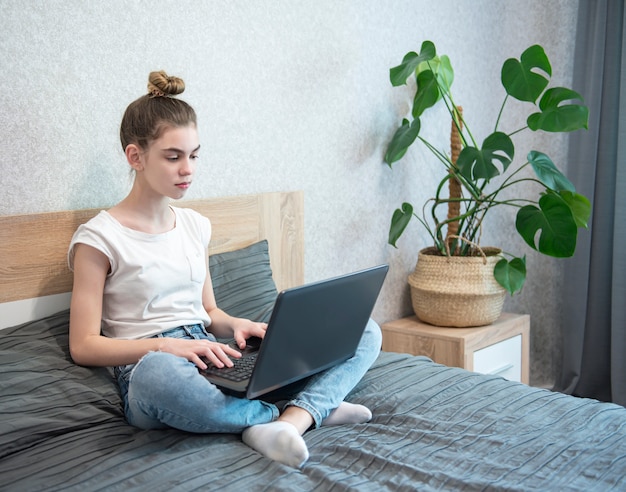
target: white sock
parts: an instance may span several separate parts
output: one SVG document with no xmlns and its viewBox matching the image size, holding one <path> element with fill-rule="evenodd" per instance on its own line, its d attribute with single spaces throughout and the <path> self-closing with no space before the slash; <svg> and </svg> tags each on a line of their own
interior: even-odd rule
<svg viewBox="0 0 626 492">
<path fill-rule="evenodd" d="M 292 467 L 297 468 L 302 467 L 309 457 L 309 453 L 305 441 L 299 433 L 295 426 L 287 422 L 279 421 L 276 421 L 265 424 L 260 424 L 249 427 L 244 430 L 242 434 L 242 441 L 266 457 Z"/>
<path fill-rule="evenodd" d="M 323 420 L 322 426 L 352 424 L 365 423 L 372 419 L 372 412 L 366 407 L 362 405 L 349 403 L 344 401 Z"/>
</svg>

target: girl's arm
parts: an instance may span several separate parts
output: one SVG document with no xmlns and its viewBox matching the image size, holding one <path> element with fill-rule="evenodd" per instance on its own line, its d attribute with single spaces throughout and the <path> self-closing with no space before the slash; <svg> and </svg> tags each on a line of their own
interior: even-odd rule
<svg viewBox="0 0 626 492">
<path fill-rule="evenodd" d="M 136 363 L 146 354 L 151 351 L 164 351 L 186 358 L 204 370 L 207 365 L 199 358 L 203 356 L 219 367 L 233 365 L 228 355 L 236 357 L 240 354 L 228 346 L 206 340 L 191 340 L 168 338 L 152 338 L 133 340 L 114 339 L 102 336 L 100 332 L 101 326 L 103 295 L 105 281 L 110 265 L 106 256 L 94 248 L 84 244 L 76 244 L 74 256 L 74 281 L 70 311 L 69 343 L 71 356 L 77 364 L 91 366 L 116 366 Z"/>
</svg>

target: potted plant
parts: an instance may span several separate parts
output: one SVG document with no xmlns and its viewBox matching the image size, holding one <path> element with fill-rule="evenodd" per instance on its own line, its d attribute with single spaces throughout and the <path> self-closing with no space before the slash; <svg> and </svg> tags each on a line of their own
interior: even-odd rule
<svg viewBox="0 0 626 492">
<path fill-rule="evenodd" d="M 487 249 L 480 246 L 480 235 L 488 212 L 498 206 L 517 207 L 515 229 L 529 246 L 540 253 L 555 257 L 571 257 L 575 251 L 578 228 L 586 227 L 590 214 L 590 200 L 577 192 L 572 184 L 545 153 L 535 150 L 527 151 L 525 160 L 516 159 L 514 137 L 523 131 L 568 132 L 588 127 L 588 111 L 580 94 L 570 89 L 559 87 L 548 88 L 552 70 L 547 56 L 542 46 L 534 45 L 525 50 L 519 59 L 512 58 L 505 61 L 501 71 L 501 81 L 505 91 L 501 108 L 496 118 L 493 132 L 480 143 L 475 138 L 461 109 L 453 98 L 451 90 L 454 74 L 449 57 L 437 55 L 435 44 L 425 40 L 419 53 L 409 52 L 399 65 L 390 70 L 390 79 L 393 86 L 405 85 L 412 76 L 415 80 L 415 90 L 410 118 L 404 118 L 389 144 L 384 159 L 389 166 L 403 157 L 409 147 L 415 142 L 422 142 L 442 166 L 442 178 L 419 215 L 410 203 L 404 203 L 393 213 L 388 240 L 393 247 L 413 217 L 422 224 L 433 240 L 433 247 L 421 251 L 415 272 L 409 279 L 412 289 L 413 306 L 419 317 L 429 322 L 428 315 L 417 313 L 416 304 L 420 297 L 428 306 L 434 303 L 422 291 L 413 295 L 420 263 L 426 256 L 431 260 L 437 257 L 458 274 L 456 260 L 460 258 L 473 258 L 474 263 L 490 263 L 486 281 L 492 283 L 488 290 L 498 292 L 500 308 L 507 291 L 512 295 L 521 289 L 526 279 L 526 259 L 500 250 Z M 445 104 L 452 126 L 450 154 L 435 147 L 420 135 L 422 114 L 439 103 Z M 528 104 L 529 113 L 524 127 L 508 133 L 498 130 L 507 103 L 511 97 Z M 520 184 L 530 180 L 540 185 L 541 191 L 535 198 L 516 193 Z M 433 323 L 451 326 L 468 326 L 491 323 L 489 319 L 485 322 L 459 321 L 452 323 Z M 437 265 L 431 273 L 440 284 L 444 276 Z M 523 170 L 529 167 L 534 171 L 534 176 Z M 442 304 L 449 305 L 451 301 L 447 298 Z M 449 284 L 460 283 L 458 277 Z M 467 300 L 466 304 L 475 304 L 475 300 Z"/>
</svg>

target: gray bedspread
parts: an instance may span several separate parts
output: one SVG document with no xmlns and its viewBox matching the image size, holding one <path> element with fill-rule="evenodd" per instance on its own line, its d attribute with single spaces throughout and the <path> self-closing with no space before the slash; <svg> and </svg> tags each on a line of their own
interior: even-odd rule
<svg viewBox="0 0 626 492">
<path fill-rule="evenodd" d="M 572 397 L 436 364 L 426 358 L 384 352 L 348 400 L 368 405 L 375 415 L 369 424 L 319 428 L 304 435 L 312 456 L 301 471 L 269 461 L 242 443 L 238 435 L 193 435 L 174 430 L 144 431 L 128 426 L 124 420 L 117 388 L 108 370 L 77 367 L 69 358 L 67 334 L 68 314 L 64 312 L 50 318 L 0 332 L 0 491 L 53 490 L 143 490 L 160 491 L 183 490 L 334 490 L 626 490 L 626 409 L 620 406 Z"/>
</svg>

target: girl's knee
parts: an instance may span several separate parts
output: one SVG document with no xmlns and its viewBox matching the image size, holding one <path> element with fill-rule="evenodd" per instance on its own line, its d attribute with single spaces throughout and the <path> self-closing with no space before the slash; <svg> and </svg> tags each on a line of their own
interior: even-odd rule
<svg viewBox="0 0 626 492">
<path fill-rule="evenodd" d="M 364 333 L 364 337 L 365 335 L 373 346 L 382 347 L 382 331 L 379 325 L 374 320 L 370 318 L 367 324 Z"/>
<path fill-rule="evenodd" d="M 146 371 L 153 373 L 170 374 L 174 371 L 178 371 L 182 368 L 190 363 L 185 359 L 166 352 L 155 351 L 149 352 L 140 359 L 133 370 L 133 372 Z"/>
<path fill-rule="evenodd" d="M 175 392 L 180 391 L 180 377 L 187 377 L 191 370 L 195 372 L 195 366 L 185 359 L 165 352 L 149 352 L 139 361 L 133 369 L 130 376 L 129 385 L 136 389 L 149 389 L 150 393 L 157 392 L 163 392 L 167 394 L 171 391 Z"/>
</svg>

